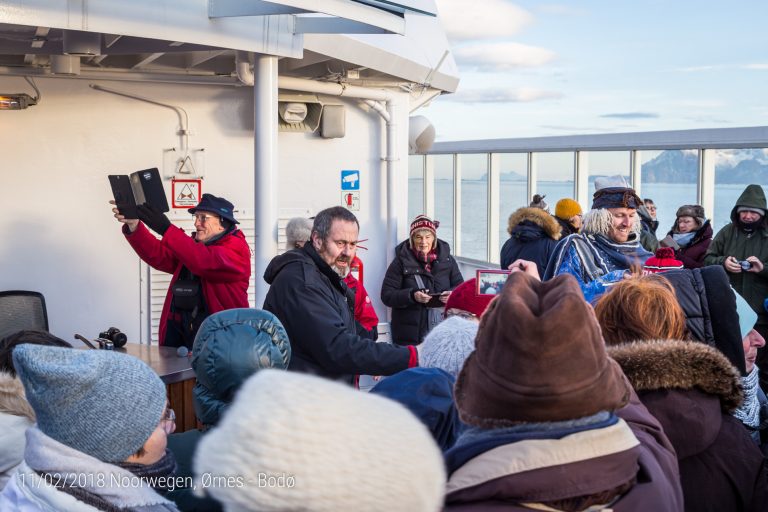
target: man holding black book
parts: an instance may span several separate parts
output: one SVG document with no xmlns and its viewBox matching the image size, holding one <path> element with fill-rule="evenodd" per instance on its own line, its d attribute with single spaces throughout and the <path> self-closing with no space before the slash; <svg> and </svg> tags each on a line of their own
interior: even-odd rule
<svg viewBox="0 0 768 512">
<path fill-rule="evenodd" d="M 159 345 L 191 348 L 200 323 L 209 315 L 227 309 L 249 307 L 247 296 L 250 274 L 250 251 L 243 233 L 236 227 L 238 223 L 233 214 L 233 205 L 225 199 L 204 193 L 201 202 L 189 211 L 194 217 L 195 232 L 190 238 L 180 228 L 172 224 L 165 214 L 150 204 L 136 206 L 138 219 L 130 219 L 121 214 L 117 207 L 113 208 L 115 218 L 124 224 L 123 233 L 140 258 L 155 269 L 173 274 L 160 319 L 159 332 Z M 161 235 L 160 240 L 152 235 L 147 228 Z"/>
</svg>

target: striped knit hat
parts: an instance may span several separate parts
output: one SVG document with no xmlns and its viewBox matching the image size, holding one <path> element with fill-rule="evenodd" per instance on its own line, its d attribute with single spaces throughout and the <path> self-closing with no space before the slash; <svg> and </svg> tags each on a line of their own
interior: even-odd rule
<svg viewBox="0 0 768 512">
<path fill-rule="evenodd" d="M 414 219 L 410 225 L 410 238 L 417 232 L 421 230 L 430 230 L 436 238 L 436 230 L 439 226 L 439 221 L 434 221 L 425 215 L 419 215 Z"/>
</svg>

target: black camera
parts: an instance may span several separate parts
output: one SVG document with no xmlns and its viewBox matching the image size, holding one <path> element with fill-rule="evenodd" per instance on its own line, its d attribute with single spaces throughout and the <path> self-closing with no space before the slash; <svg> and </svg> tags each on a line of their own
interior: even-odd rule
<svg viewBox="0 0 768 512">
<path fill-rule="evenodd" d="M 745 260 L 738 262 L 740 266 L 743 271 L 747 271 L 751 269 L 752 267 L 752 262 Z"/>
<path fill-rule="evenodd" d="M 98 338 L 106 340 L 111 341 L 115 348 L 120 348 L 124 346 L 127 342 L 127 336 L 123 333 L 116 327 L 109 327 L 106 331 L 100 332 Z"/>
</svg>

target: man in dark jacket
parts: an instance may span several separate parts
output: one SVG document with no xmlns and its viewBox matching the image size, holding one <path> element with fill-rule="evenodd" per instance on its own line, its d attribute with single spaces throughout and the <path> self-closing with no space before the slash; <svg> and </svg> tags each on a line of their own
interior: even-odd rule
<svg viewBox="0 0 768 512">
<path fill-rule="evenodd" d="M 232 203 L 223 198 L 204 193 L 201 202 L 188 212 L 194 216 L 195 234 L 191 237 L 186 235 L 182 229 L 172 225 L 166 215 L 147 205 L 138 205 L 139 219 L 126 219 L 116 208 L 112 208 L 115 218 L 124 224 L 123 233 L 131 246 L 143 261 L 157 270 L 173 274 L 163 307 L 159 325 L 159 344 L 173 347 L 184 346 L 191 349 L 198 327 L 208 315 L 227 309 L 249 307 L 247 294 L 250 278 L 250 251 L 242 231 L 238 230 Z M 148 231 L 147 226 L 161 236 L 159 240 Z"/>
<path fill-rule="evenodd" d="M 742 193 L 731 212 L 731 222 L 719 231 L 712 242 L 704 258 L 704 265 L 722 265 L 728 274 L 731 285 L 749 304 L 758 315 L 758 321 L 755 328 L 764 338 L 768 338 L 768 315 L 763 308 L 763 303 L 768 294 L 768 222 L 766 222 L 766 198 L 761 185 L 751 184 Z M 768 351 L 762 348 L 759 352 L 757 363 L 760 368 L 760 379 L 763 386 L 768 385 Z"/>
<path fill-rule="evenodd" d="M 354 318 L 354 296 L 348 289 L 343 280 L 332 267 L 342 268 L 349 265 L 358 240 L 359 224 L 354 214 L 341 207 L 333 207 L 322 211 L 315 217 L 310 242 L 300 249 L 290 251 L 273 259 L 268 266 L 264 276 L 265 281 L 271 285 L 263 306 L 278 317 L 290 337 L 293 355 L 288 370 L 315 374 L 352 383 L 354 374 L 377 375 L 389 375 L 417 365 L 418 357 L 414 347 L 399 347 L 384 343 L 376 343 L 357 334 Z"/>
</svg>

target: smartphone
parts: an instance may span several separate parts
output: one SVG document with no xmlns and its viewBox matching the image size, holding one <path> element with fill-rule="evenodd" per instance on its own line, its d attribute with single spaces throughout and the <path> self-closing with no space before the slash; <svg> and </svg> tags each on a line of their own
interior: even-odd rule
<svg viewBox="0 0 768 512">
<path fill-rule="evenodd" d="M 512 272 L 509 270 L 501 270 L 481 269 L 476 271 L 476 295 L 495 295 L 500 293 L 507 279 Z"/>
</svg>

